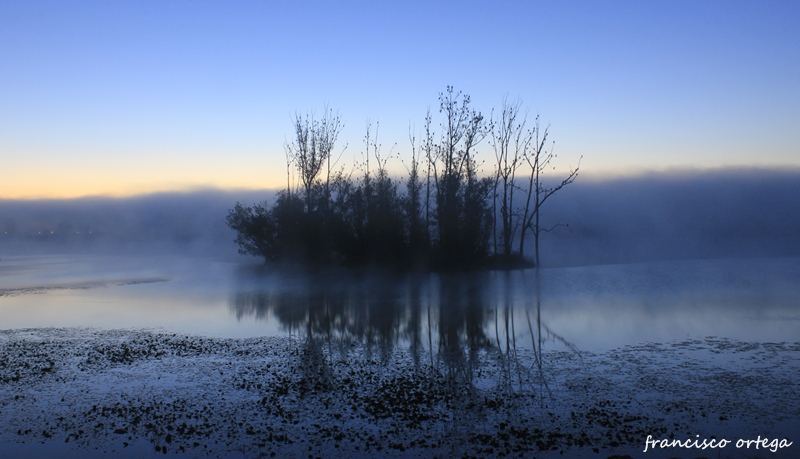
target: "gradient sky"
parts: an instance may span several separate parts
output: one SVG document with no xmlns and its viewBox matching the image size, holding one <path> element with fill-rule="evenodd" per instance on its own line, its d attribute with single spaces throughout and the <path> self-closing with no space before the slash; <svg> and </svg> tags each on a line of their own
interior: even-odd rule
<svg viewBox="0 0 800 459">
<path fill-rule="evenodd" d="M 379 121 L 384 152 L 408 153 L 409 122 L 420 128 L 427 109 L 438 110 L 437 94 L 449 84 L 471 95 L 474 105 L 485 113 L 500 107 L 503 96 L 518 97 L 551 128 L 563 170 L 583 154 L 582 176 L 594 179 L 649 170 L 737 166 L 800 167 L 800 1 L 582 2 L 360 2 L 208 2 L 204 1 L 68 2 L 0 2 L 0 198 L 70 197 L 88 195 L 120 195 L 208 186 L 228 188 L 281 187 L 285 182 L 284 142 L 290 136 L 294 112 L 321 111 L 326 104 L 339 112 L 346 124 L 340 143 L 347 164 L 360 157 L 366 120 Z"/>
</svg>

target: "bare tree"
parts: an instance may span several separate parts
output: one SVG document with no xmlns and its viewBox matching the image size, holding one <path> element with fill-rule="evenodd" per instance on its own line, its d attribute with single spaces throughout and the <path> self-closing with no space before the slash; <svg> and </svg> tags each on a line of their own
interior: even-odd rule
<svg viewBox="0 0 800 459">
<path fill-rule="evenodd" d="M 445 93 L 440 93 L 440 112 L 444 114 L 444 119 L 441 125 L 442 135 L 440 143 L 434 146 L 430 162 L 433 174 L 436 196 L 436 218 L 438 233 L 438 244 L 443 258 L 455 263 L 460 259 L 475 259 L 476 253 L 468 253 L 463 250 L 480 252 L 485 250 L 484 231 L 486 190 L 489 189 L 488 182 L 478 179 L 477 161 L 475 159 L 475 148 L 486 135 L 485 121 L 482 115 L 470 107 L 470 97 L 459 92 L 455 94 L 452 86 L 448 86 Z"/>
<path fill-rule="evenodd" d="M 426 163 L 425 200 L 425 226 L 428 243 L 431 243 L 431 233 L 430 229 L 432 225 L 431 206 L 431 200 L 432 196 L 431 189 L 431 182 L 434 163 L 433 151 L 434 147 L 433 134 L 431 127 L 432 118 L 430 113 L 430 109 L 427 110 L 425 121 L 425 139 L 421 149 L 423 149 Z"/>
<path fill-rule="evenodd" d="M 304 116 L 297 114 L 294 121 L 295 139 L 286 145 L 287 156 L 298 170 L 301 182 L 305 191 L 306 211 L 310 214 L 314 210 L 312 192 L 314 187 L 319 181 L 319 176 L 322 170 L 323 166 L 327 166 L 328 172 L 326 182 L 326 190 L 330 179 L 331 155 L 336 141 L 343 126 L 339 116 L 333 114 L 332 110 L 326 109 L 322 118 L 318 120 L 314 118 L 314 114 Z"/>
<path fill-rule="evenodd" d="M 408 228 L 408 240 L 409 248 L 414 255 L 420 252 L 428 244 L 427 230 L 427 226 L 423 220 L 421 207 L 422 189 L 423 185 L 420 176 L 420 167 L 421 155 L 417 148 L 416 142 L 416 138 L 411 127 L 409 127 L 409 140 L 411 144 L 411 156 L 409 165 L 401 159 L 408 173 L 408 177 L 406 181 L 406 195 L 404 199 L 404 210 Z"/>
<path fill-rule="evenodd" d="M 580 164 L 555 186 L 544 186 L 540 176 L 552 166 L 553 148 L 547 149 L 548 129 L 540 129 L 537 117 L 535 126 L 529 127 L 520 102 L 503 99 L 502 110 L 488 120 L 471 105 L 470 97 L 449 87 L 439 94 L 440 123 L 434 135 L 431 113 L 428 109 L 420 144 L 411 132 L 411 162 L 401 160 L 409 173 L 403 194 L 398 192 L 399 182 L 390 177 L 387 162 L 396 155 L 395 144 L 387 155 L 382 154 L 378 138 L 378 125 L 366 124 L 364 157 L 346 174 L 344 166 L 334 171 L 339 159 L 332 156 L 336 141 L 343 128 L 340 118 L 326 107 L 322 117 L 296 114 L 293 121 L 293 139 L 285 143 L 287 166 L 287 188 L 279 193 L 273 206 L 253 208 L 236 207 L 228 224 L 242 234 L 245 250 L 269 253 L 272 258 L 305 257 L 310 261 L 356 263 L 376 261 L 407 263 L 429 262 L 433 268 L 474 267 L 488 263 L 494 230 L 494 254 L 505 257 L 509 268 L 522 265 L 527 233 L 533 234 L 535 263 L 539 265 L 539 238 L 542 231 L 550 231 L 540 226 L 541 207 L 554 193 L 575 180 Z M 494 173 L 484 174 L 479 144 L 489 135 L 494 152 Z M 520 241 L 518 254 L 513 249 L 517 237 Z M 353 181 L 353 172 L 360 171 L 364 174 Z M 502 251 L 498 247 L 498 239 L 502 240 Z"/>
<path fill-rule="evenodd" d="M 539 123 L 538 115 L 533 130 L 534 148 L 529 150 L 524 157 L 531 169 L 527 197 L 522 219 L 522 230 L 520 236 L 520 254 L 523 254 L 526 232 L 530 231 L 534 238 L 534 262 L 536 266 L 540 266 L 539 247 L 539 239 L 541 232 L 548 232 L 560 224 L 545 229 L 540 226 L 540 220 L 541 208 L 545 201 L 555 193 L 575 180 L 578 174 L 580 166 L 580 159 L 575 169 L 570 169 L 569 174 L 559 183 L 554 186 L 547 187 L 542 184 L 541 177 L 550 166 L 551 162 L 556 156 L 553 151 L 555 142 L 551 143 L 550 151 L 545 148 L 548 135 L 549 127 L 542 132 Z"/>
<path fill-rule="evenodd" d="M 521 114 L 521 101 L 510 102 L 504 97 L 502 107 L 499 117 L 493 120 L 491 126 L 491 142 L 496 158 L 495 170 L 494 199 L 495 207 L 499 199 L 500 207 L 502 254 L 507 257 L 512 256 L 512 243 L 521 224 L 522 217 L 514 207 L 515 192 L 518 188 L 515 181 L 517 172 L 532 145 L 534 132 L 526 127 L 527 117 L 525 113 Z"/>
</svg>

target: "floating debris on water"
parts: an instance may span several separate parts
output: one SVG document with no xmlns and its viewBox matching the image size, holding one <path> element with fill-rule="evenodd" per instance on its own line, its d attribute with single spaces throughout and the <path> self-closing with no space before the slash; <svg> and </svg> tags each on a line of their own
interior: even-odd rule
<svg viewBox="0 0 800 459">
<path fill-rule="evenodd" d="M 397 348 L 385 349 L 344 339 L 281 337 L 246 339 L 220 339 L 141 330 L 29 329 L 0 331 L 0 445 L 67 443 L 78 449 L 122 450 L 144 442 L 159 454 L 190 453 L 191 457 L 551 457 L 605 457 L 641 452 L 646 438 L 739 438 L 744 436 L 792 439 L 800 424 L 800 343 L 749 343 L 717 338 L 628 346 L 602 353 L 552 351 L 539 354 L 522 349 L 504 353 L 490 346 L 434 352 Z M 672 457 L 686 451 L 670 451 Z"/>
</svg>

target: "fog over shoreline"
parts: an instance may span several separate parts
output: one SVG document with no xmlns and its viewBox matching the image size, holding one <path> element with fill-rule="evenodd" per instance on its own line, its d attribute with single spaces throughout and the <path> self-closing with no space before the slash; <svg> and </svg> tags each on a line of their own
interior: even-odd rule
<svg viewBox="0 0 800 459">
<path fill-rule="evenodd" d="M 657 173 L 604 180 L 584 180 L 583 176 L 554 195 L 542 209 L 543 227 L 565 224 L 542 236 L 542 266 L 565 266 L 693 258 L 726 258 L 784 256 L 800 256 L 800 170 L 750 169 L 721 169 L 712 171 L 690 171 L 682 173 Z M 173 253 L 237 257 L 234 234 L 225 224 L 226 213 L 237 202 L 247 205 L 272 199 L 276 190 L 229 190 L 205 189 L 191 192 L 167 192 L 120 198 L 94 197 L 70 199 L 0 200 L 0 257 L 11 255 L 69 253 Z"/>
</svg>

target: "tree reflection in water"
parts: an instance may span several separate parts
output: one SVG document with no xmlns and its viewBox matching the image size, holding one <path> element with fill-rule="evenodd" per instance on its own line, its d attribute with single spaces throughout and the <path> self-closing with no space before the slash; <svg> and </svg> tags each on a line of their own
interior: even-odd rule
<svg viewBox="0 0 800 459">
<path fill-rule="evenodd" d="M 291 336 L 299 338 L 305 384 L 308 390 L 329 388 L 330 367 L 335 356 L 346 360 L 356 345 L 366 360 L 378 360 L 385 365 L 395 351 L 409 352 L 416 370 L 438 370 L 454 391 L 472 393 L 475 376 L 481 372 L 480 357 L 482 352 L 492 355 L 501 371 L 493 377 L 498 387 L 509 393 L 519 390 L 525 381 L 538 380 L 540 396 L 549 393 L 542 351 L 546 339 L 557 340 L 572 348 L 570 343 L 548 329 L 541 319 L 542 300 L 540 275 L 536 269 L 523 271 L 474 272 L 433 274 L 421 273 L 406 274 L 321 272 L 301 275 L 272 272 L 260 274 L 269 288 L 252 287 L 240 290 L 231 301 L 231 308 L 239 320 L 253 317 L 257 320 L 275 321 Z M 534 365 L 521 364 L 517 354 L 520 346 L 534 352 Z"/>
</svg>

